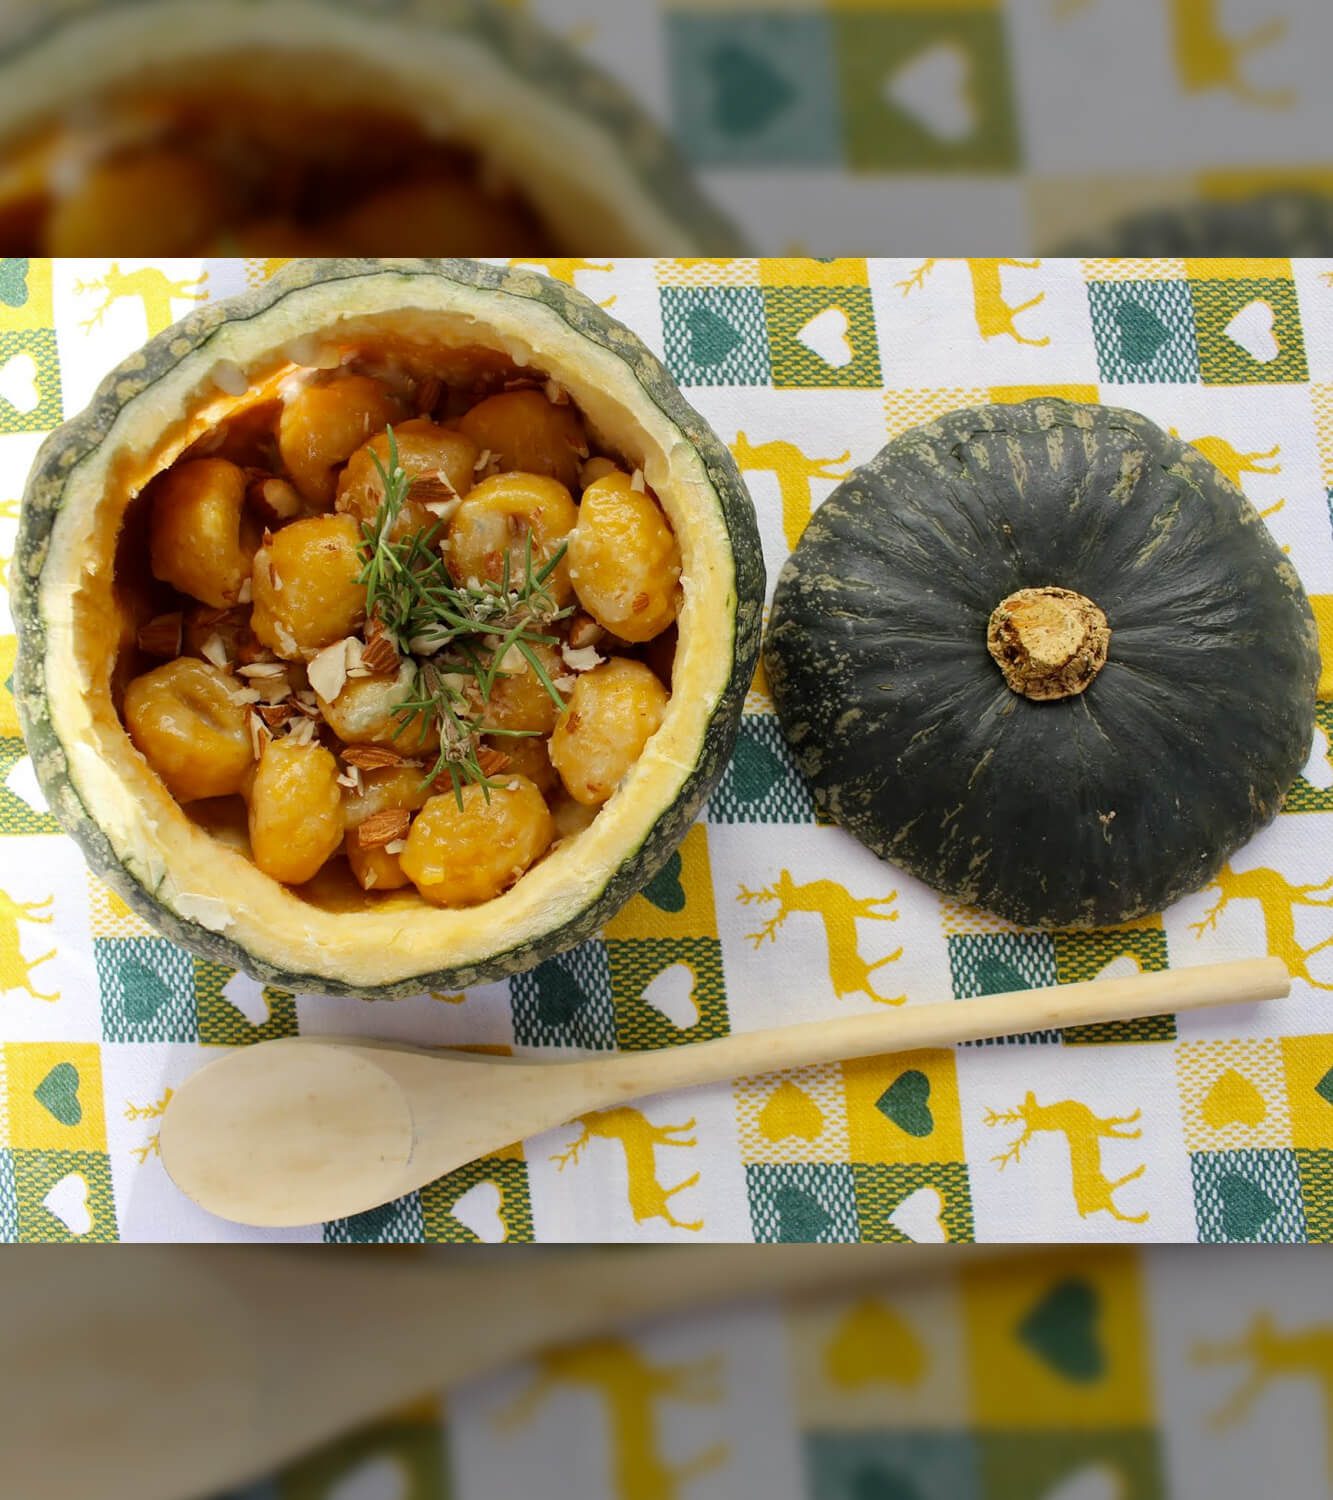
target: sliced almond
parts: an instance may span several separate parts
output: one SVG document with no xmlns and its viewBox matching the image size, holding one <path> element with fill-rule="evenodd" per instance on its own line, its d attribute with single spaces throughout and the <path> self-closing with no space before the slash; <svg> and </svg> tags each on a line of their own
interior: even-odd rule
<svg viewBox="0 0 1333 1500">
<path fill-rule="evenodd" d="M 429 507 L 439 503 L 447 503 L 456 501 L 460 498 L 456 490 L 442 470 L 417 476 L 413 481 L 407 498 Z"/>
<path fill-rule="evenodd" d="M 247 686 L 234 685 L 228 687 L 228 695 L 231 701 L 241 706 L 257 704 L 261 701 L 261 694 L 257 689 Z"/>
<path fill-rule="evenodd" d="M 489 465 L 492 459 L 492 451 L 489 449 L 484 449 L 479 454 L 473 465 L 474 473 L 482 473 Z"/>
<path fill-rule="evenodd" d="M 568 632 L 568 645 L 577 651 L 600 643 L 605 637 L 605 629 L 590 616 L 584 613 L 578 613 L 571 621 Z"/>
<path fill-rule="evenodd" d="M 308 717 L 295 717 L 289 722 L 288 737 L 296 743 L 302 745 L 310 745 L 314 743 L 316 738 L 316 728 L 314 720 Z"/>
<path fill-rule="evenodd" d="M 253 679 L 263 679 L 281 677 L 285 676 L 287 669 L 286 665 L 279 661 L 260 661 L 243 665 L 238 668 L 238 675 Z"/>
<path fill-rule="evenodd" d="M 374 675 L 381 675 L 396 672 L 401 660 L 392 639 L 387 632 L 373 630 L 364 647 L 361 657 L 361 665 Z"/>
<path fill-rule="evenodd" d="M 225 642 L 219 633 L 215 632 L 207 637 L 200 647 L 201 654 L 205 659 L 218 668 L 225 668 L 230 664 Z"/>
<path fill-rule="evenodd" d="M 511 763 L 510 757 L 503 752 L 491 747 L 483 747 L 478 751 L 477 756 L 478 763 L 484 775 L 488 777 L 495 775 L 508 768 Z"/>
<path fill-rule="evenodd" d="M 644 474 L 642 469 L 636 467 L 631 477 L 631 489 L 636 492 L 641 493 L 646 493 L 646 486 Z"/>
<path fill-rule="evenodd" d="M 268 527 L 279 525 L 298 516 L 303 508 L 299 494 L 290 482 L 260 470 L 248 470 L 247 502 L 250 507 Z"/>
<path fill-rule="evenodd" d="M 183 617 L 180 611 L 154 617 L 138 630 L 138 645 L 146 654 L 171 660 L 180 655 L 181 647 Z"/>
<path fill-rule="evenodd" d="M 406 849 L 406 839 L 395 839 L 383 846 L 385 853 L 391 855 L 399 855 Z"/>
<path fill-rule="evenodd" d="M 255 707 L 254 711 L 269 729 L 277 729 L 290 720 L 293 716 L 293 709 L 285 704 L 263 704 Z"/>
<path fill-rule="evenodd" d="M 250 604 L 253 600 L 253 592 L 252 579 L 247 576 L 243 581 L 238 591 L 237 596 L 238 603 L 243 604 Z"/>
<path fill-rule="evenodd" d="M 357 827 L 357 844 L 364 849 L 383 847 L 392 842 L 405 838 L 410 828 L 411 816 L 407 809 L 389 808 L 373 814 Z"/>
<path fill-rule="evenodd" d="M 350 766 L 364 770 L 377 770 L 415 764 L 396 750 L 386 746 L 370 745 L 347 745 L 341 752 L 343 761 Z"/>
<path fill-rule="evenodd" d="M 320 651 L 308 664 L 307 671 L 311 686 L 320 698 L 327 702 L 332 702 L 337 698 L 346 682 L 348 668 L 346 640 L 340 640 Z"/>
<path fill-rule="evenodd" d="M 270 731 L 256 712 L 252 710 L 248 717 L 248 726 L 253 756 L 256 761 L 260 760 L 266 747 L 273 737 Z"/>
<path fill-rule="evenodd" d="M 575 672 L 589 672 L 602 663 L 604 659 L 598 652 L 595 646 L 590 645 L 580 648 L 573 648 L 567 644 L 562 647 L 562 656 L 565 664 Z"/>
<path fill-rule="evenodd" d="M 572 674 L 564 674 L 553 679 L 553 684 L 561 694 L 566 694 L 572 692 L 578 679 Z"/>
<path fill-rule="evenodd" d="M 570 404 L 569 394 L 559 383 L 552 379 L 548 379 L 545 384 L 545 394 L 548 401 L 557 406 Z"/>
<path fill-rule="evenodd" d="M 416 395 L 416 407 L 419 415 L 429 417 L 434 415 L 439 406 L 444 389 L 442 379 L 432 376 L 424 379 L 418 387 Z"/>
</svg>

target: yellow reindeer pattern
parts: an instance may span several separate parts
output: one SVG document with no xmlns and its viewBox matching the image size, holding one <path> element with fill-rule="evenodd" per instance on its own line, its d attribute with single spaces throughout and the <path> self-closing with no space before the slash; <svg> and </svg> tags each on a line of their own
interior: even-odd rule
<svg viewBox="0 0 1333 1500">
<path fill-rule="evenodd" d="M 536 1380 L 500 1417 L 502 1427 L 513 1427 L 530 1420 L 545 1397 L 561 1387 L 586 1388 L 596 1393 L 604 1403 L 610 1434 L 613 1492 L 618 1500 L 678 1500 L 688 1482 L 723 1465 L 729 1455 L 725 1444 L 712 1445 L 684 1463 L 670 1464 L 664 1454 L 658 1407 L 669 1399 L 702 1404 L 720 1402 L 719 1364 L 716 1358 L 687 1365 L 655 1365 L 626 1340 L 609 1337 L 548 1351 L 538 1356 Z"/>
<path fill-rule="evenodd" d="M 1290 90 L 1266 90 L 1255 87 L 1244 77 L 1243 59 L 1278 42 L 1288 29 L 1285 18 L 1273 18 L 1241 36 L 1227 36 L 1222 25 L 1222 0 L 1169 0 L 1168 8 L 1174 61 L 1181 85 L 1186 92 L 1227 91 L 1243 101 L 1269 108 L 1287 108 L 1294 98 Z"/>
<path fill-rule="evenodd" d="M 1023 1148 L 1037 1132 L 1061 1133 L 1066 1138 L 1070 1160 L 1074 1201 L 1080 1219 L 1103 1210 L 1122 1223 L 1141 1224 L 1148 1220 L 1148 1211 L 1135 1215 L 1123 1213 L 1114 1203 L 1114 1192 L 1145 1174 L 1146 1163 L 1115 1180 L 1108 1179 L 1101 1166 L 1101 1139 L 1127 1140 L 1141 1138 L 1141 1128 L 1128 1129 L 1140 1119 L 1139 1109 L 1126 1116 L 1098 1117 L 1086 1104 L 1072 1099 L 1040 1106 L 1030 1089 L 1017 1109 L 999 1111 L 987 1109 L 983 1122 L 989 1127 L 1010 1124 L 1022 1124 L 1022 1133 L 1007 1150 L 993 1158 L 1002 1171 L 1010 1161 L 1017 1161 Z"/>
<path fill-rule="evenodd" d="M 1006 267 L 1029 270 L 1038 269 L 1041 260 L 1004 257 L 969 258 L 965 261 L 972 281 L 974 313 L 978 333 L 986 341 L 1005 334 L 1020 344 L 1043 348 L 1050 344 L 1049 335 L 1038 338 L 1026 337 L 1017 330 L 1015 321 L 1018 316 L 1043 302 L 1045 297 L 1044 290 L 1019 305 L 1005 302 L 1001 281 L 1001 271 Z M 923 287 L 929 274 L 943 258 L 933 257 L 923 262 L 910 277 L 897 284 L 905 296 Z"/>
<path fill-rule="evenodd" d="M 21 952 L 19 922 L 48 925 L 54 921 L 54 915 L 49 913 L 55 897 L 39 902 L 18 902 L 0 890 L 0 993 L 20 989 L 39 1001 L 54 1002 L 60 998 L 59 993 L 38 992 L 33 983 L 32 970 L 56 956 L 57 950 L 53 949 L 33 959 L 26 959 Z M 48 915 L 36 915 L 46 911 Z"/>
<path fill-rule="evenodd" d="M 1240 1422 L 1269 1385 L 1278 1381 L 1308 1378 L 1319 1384 L 1322 1395 L 1327 1444 L 1326 1463 L 1329 1482 L 1333 1487 L 1333 1324 L 1317 1324 L 1296 1332 L 1281 1332 L 1275 1327 L 1271 1314 L 1256 1313 L 1246 1333 L 1227 1343 L 1199 1343 L 1194 1350 L 1195 1363 L 1207 1366 L 1244 1363 L 1250 1367 L 1246 1378 L 1230 1399 L 1212 1415 L 1210 1425 L 1221 1430 Z"/>
<path fill-rule="evenodd" d="M 159 267 L 147 266 L 128 273 L 123 271 L 118 263 L 112 263 L 106 275 L 92 282 L 78 282 L 74 289 L 76 293 L 99 291 L 104 293 L 104 300 L 91 317 L 79 325 L 87 332 L 99 325 L 109 309 L 121 301 L 138 299 L 143 307 L 149 337 L 159 334 L 174 321 L 173 303 L 178 300 L 201 302 L 208 300 L 208 292 L 203 289 L 208 277 L 206 272 L 194 280 L 173 281 Z"/>
<path fill-rule="evenodd" d="M 813 512 L 812 479 L 837 480 L 847 477 L 847 469 L 833 467 L 847 464 L 850 458 L 850 449 L 836 458 L 809 458 L 795 443 L 780 439 L 754 445 L 742 430 L 731 445 L 731 451 L 742 472 L 771 471 L 777 476 L 781 500 L 783 532 L 788 548 L 794 550 Z"/>
<path fill-rule="evenodd" d="M 670 1188 L 664 1188 L 657 1174 L 656 1147 L 690 1148 L 697 1144 L 694 1136 L 686 1134 L 695 1128 L 694 1118 L 678 1125 L 655 1126 L 641 1111 L 628 1107 L 617 1107 L 580 1116 L 582 1132 L 569 1148 L 552 1158 L 560 1170 L 576 1161 L 592 1139 L 597 1138 L 618 1143 L 624 1153 L 628 1183 L 628 1198 L 636 1224 L 658 1217 L 673 1227 L 693 1232 L 703 1229 L 703 1220 L 684 1221 L 676 1217 L 669 1201 L 696 1184 L 700 1176 L 698 1171 Z"/>
<path fill-rule="evenodd" d="M 1207 435 L 1190 440 L 1190 444 L 1221 471 L 1236 487 L 1242 487 L 1242 475 L 1247 474 L 1274 475 L 1281 473 L 1281 464 L 1277 462 L 1268 467 L 1263 461 L 1278 459 L 1281 451 L 1279 444 L 1266 451 L 1241 452 L 1228 439 L 1214 435 Z M 1175 427 L 1170 429 L 1172 436 L 1180 436 Z"/>
<path fill-rule="evenodd" d="M 1333 876 L 1320 883 L 1293 884 L 1277 870 L 1261 867 L 1237 873 L 1228 862 L 1206 889 L 1218 891 L 1218 898 L 1200 922 L 1191 924 L 1191 929 L 1198 937 L 1215 928 L 1220 914 L 1233 900 L 1258 900 L 1262 909 L 1268 954 L 1286 961 L 1290 975 L 1318 989 L 1333 990 L 1333 982 L 1315 978 L 1307 967 L 1311 957 L 1333 946 L 1333 934 L 1308 947 L 1298 944 L 1295 932 L 1295 912 L 1297 907 L 1333 909 Z"/>
<path fill-rule="evenodd" d="M 822 918 L 828 947 L 828 971 L 837 998 L 861 993 L 882 1004 L 899 1005 L 907 999 L 905 995 L 891 997 L 877 992 L 871 984 L 872 973 L 901 957 L 902 947 L 870 963 L 860 953 L 856 922 L 862 920 L 891 922 L 898 920 L 898 912 L 882 910 L 898 898 L 896 890 L 878 898 L 855 898 L 839 883 L 824 878 L 797 886 L 788 870 L 781 870 L 776 885 L 755 891 L 740 886 L 739 903 L 778 902 L 778 910 L 759 931 L 747 935 L 757 950 L 765 941 L 776 940 L 776 933 L 792 913 L 812 913 Z"/>
<path fill-rule="evenodd" d="M 162 1118 L 174 1095 L 174 1090 L 167 1088 L 161 1098 L 150 1104 L 141 1106 L 128 1101 L 124 1113 L 124 1118 L 131 1123 L 157 1120 Z M 152 1134 L 142 1146 L 131 1148 L 131 1152 L 142 1167 L 153 1156 L 160 1156 L 160 1129 Z"/>
</svg>

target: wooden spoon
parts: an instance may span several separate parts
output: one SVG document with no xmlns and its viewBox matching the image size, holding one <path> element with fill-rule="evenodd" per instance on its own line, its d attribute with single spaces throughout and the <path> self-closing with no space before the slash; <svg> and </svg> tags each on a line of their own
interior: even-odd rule
<svg viewBox="0 0 1333 1500">
<path fill-rule="evenodd" d="M 1285 997 L 1291 984 L 1284 963 L 1268 958 L 1173 970 L 913 1007 L 731 1036 L 672 1049 L 589 1058 L 556 1064 L 321 1037 L 272 1041 L 237 1050 L 199 1071 L 175 1094 L 163 1120 L 160 1145 L 165 1168 L 178 1186 L 210 1213 L 256 1226 L 295 1226 L 356 1214 L 400 1197 L 477 1158 L 586 1113 L 658 1093 L 790 1068 L 1038 1030 Z"/>
<path fill-rule="evenodd" d="M 0 1361 L 0 1493 L 15 1500 L 198 1500 L 255 1480 L 319 1444 L 432 1392 L 447 1391 L 556 1344 L 580 1341 L 632 1320 L 694 1315 L 710 1305 L 778 1298 L 785 1301 L 877 1291 L 1016 1258 L 1013 1247 L 966 1246 L 962 1256 L 914 1245 L 795 1245 L 582 1249 L 516 1247 L 496 1253 L 463 1249 L 332 1256 L 301 1248 L 139 1246 L 133 1252 L 86 1256 L 20 1248 L 0 1257 L 0 1322 L 5 1354 Z"/>
</svg>

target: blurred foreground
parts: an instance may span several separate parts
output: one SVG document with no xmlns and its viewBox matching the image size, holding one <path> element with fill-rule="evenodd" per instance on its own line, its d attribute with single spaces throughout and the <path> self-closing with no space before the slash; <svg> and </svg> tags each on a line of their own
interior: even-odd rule
<svg viewBox="0 0 1333 1500">
<path fill-rule="evenodd" d="M 1142 1500 L 1271 1495 L 1300 1500 L 1333 1492 L 1333 1279 L 1329 1255 L 1317 1251 L 1172 1249 L 925 1253 L 910 1247 L 809 1247 L 656 1250 L 369 1252 L 130 1250 L 96 1256 L 13 1250 L 0 1259 L 0 1324 L 8 1332 L 0 1402 L 0 1492 L 19 1500 L 179 1500 L 222 1492 L 256 1500 L 805 1500 Z M 249 1489 L 237 1481 L 278 1470 Z"/>
<path fill-rule="evenodd" d="M 1323 0 L 500 0 L 68 0 L 5 0 L 0 7 L 0 249 L 21 255 L 370 254 L 536 256 L 725 254 L 742 244 L 762 254 L 1053 253 L 1069 245 L 1093 254 L 1333 254 L 1333 117 L 1325 76 L 1333 45 L 1333 8 Z"/>
</svg>

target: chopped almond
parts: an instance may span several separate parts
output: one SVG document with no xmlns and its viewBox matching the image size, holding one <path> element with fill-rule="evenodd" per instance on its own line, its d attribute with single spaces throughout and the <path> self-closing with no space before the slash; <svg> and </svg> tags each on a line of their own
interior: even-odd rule
<svg viewBox="0 0 1333 1500">
<path fill-rule="evenodd" d="M 574 616 L 570 624 L 567 637 L 569 646 L 575 650 L 597 645 L 605 637 L 606 631 L 592 617 L 584 613 L 579 613 Z"/>
<path fill-rule="evenodd" d="M 444 388 L 442 381 L 437 377 L 431 376 L 422 381 L 416 393 L 416 406 L 420 416 L 433 417 L 439 405 Z"/>
<path fill-rule="evenodd" d="M 407 809 L 388 808 L 373 814 L 357 827 L 357 844 L 363 849 L 380 848 L 397 840 L 405 838 L 410 828 L 411 816 Z"/>
<path fill-rule="evenodd" d="M 510 764 L 510 758 L 503 752 L 491 747 L 483 747 L 478 752 L 477 757 L 478 763 L 484 775 L 490 777 L 506 769 Z"/>
<path fill-rule="evenodd" d="M 373 770 L 390 768 L 410 764 L 407 758 L 391 747 L 372 745 L 347 745 L 341 752 L 342 758 L 346 764 L 364 770 Z"/>
<path fill-rule="evenodd" d="M 247 502 L 252 510 L 270 527 L 292 520 L 301 513 L 302 504 L 298 491 L 287 481 L 255 468 L 248 471 Z"/>
<path fill-rule="evenodd" d="M 254 710 L 269 729 L 277 729 L 293 717 L 293 710 L 288 704 L 258 704 Z"/>
<path fill-rule="evenodd" d="M 361 656 L 361 665 L 374 675 L 386 675 L 397 671 L 400 660 L 399 655 L 390 635 L 381 629 L 377 630 L 372 626 Z"/>
<path fill-rule="evenodd" d="M 178 611 L 153 618 L 140 628 L 138 634 L 138 644 L 141 650 L 152 656 L 173 659 L 180 655 L 182 634 L 182 613 Z"/>
</svg>

